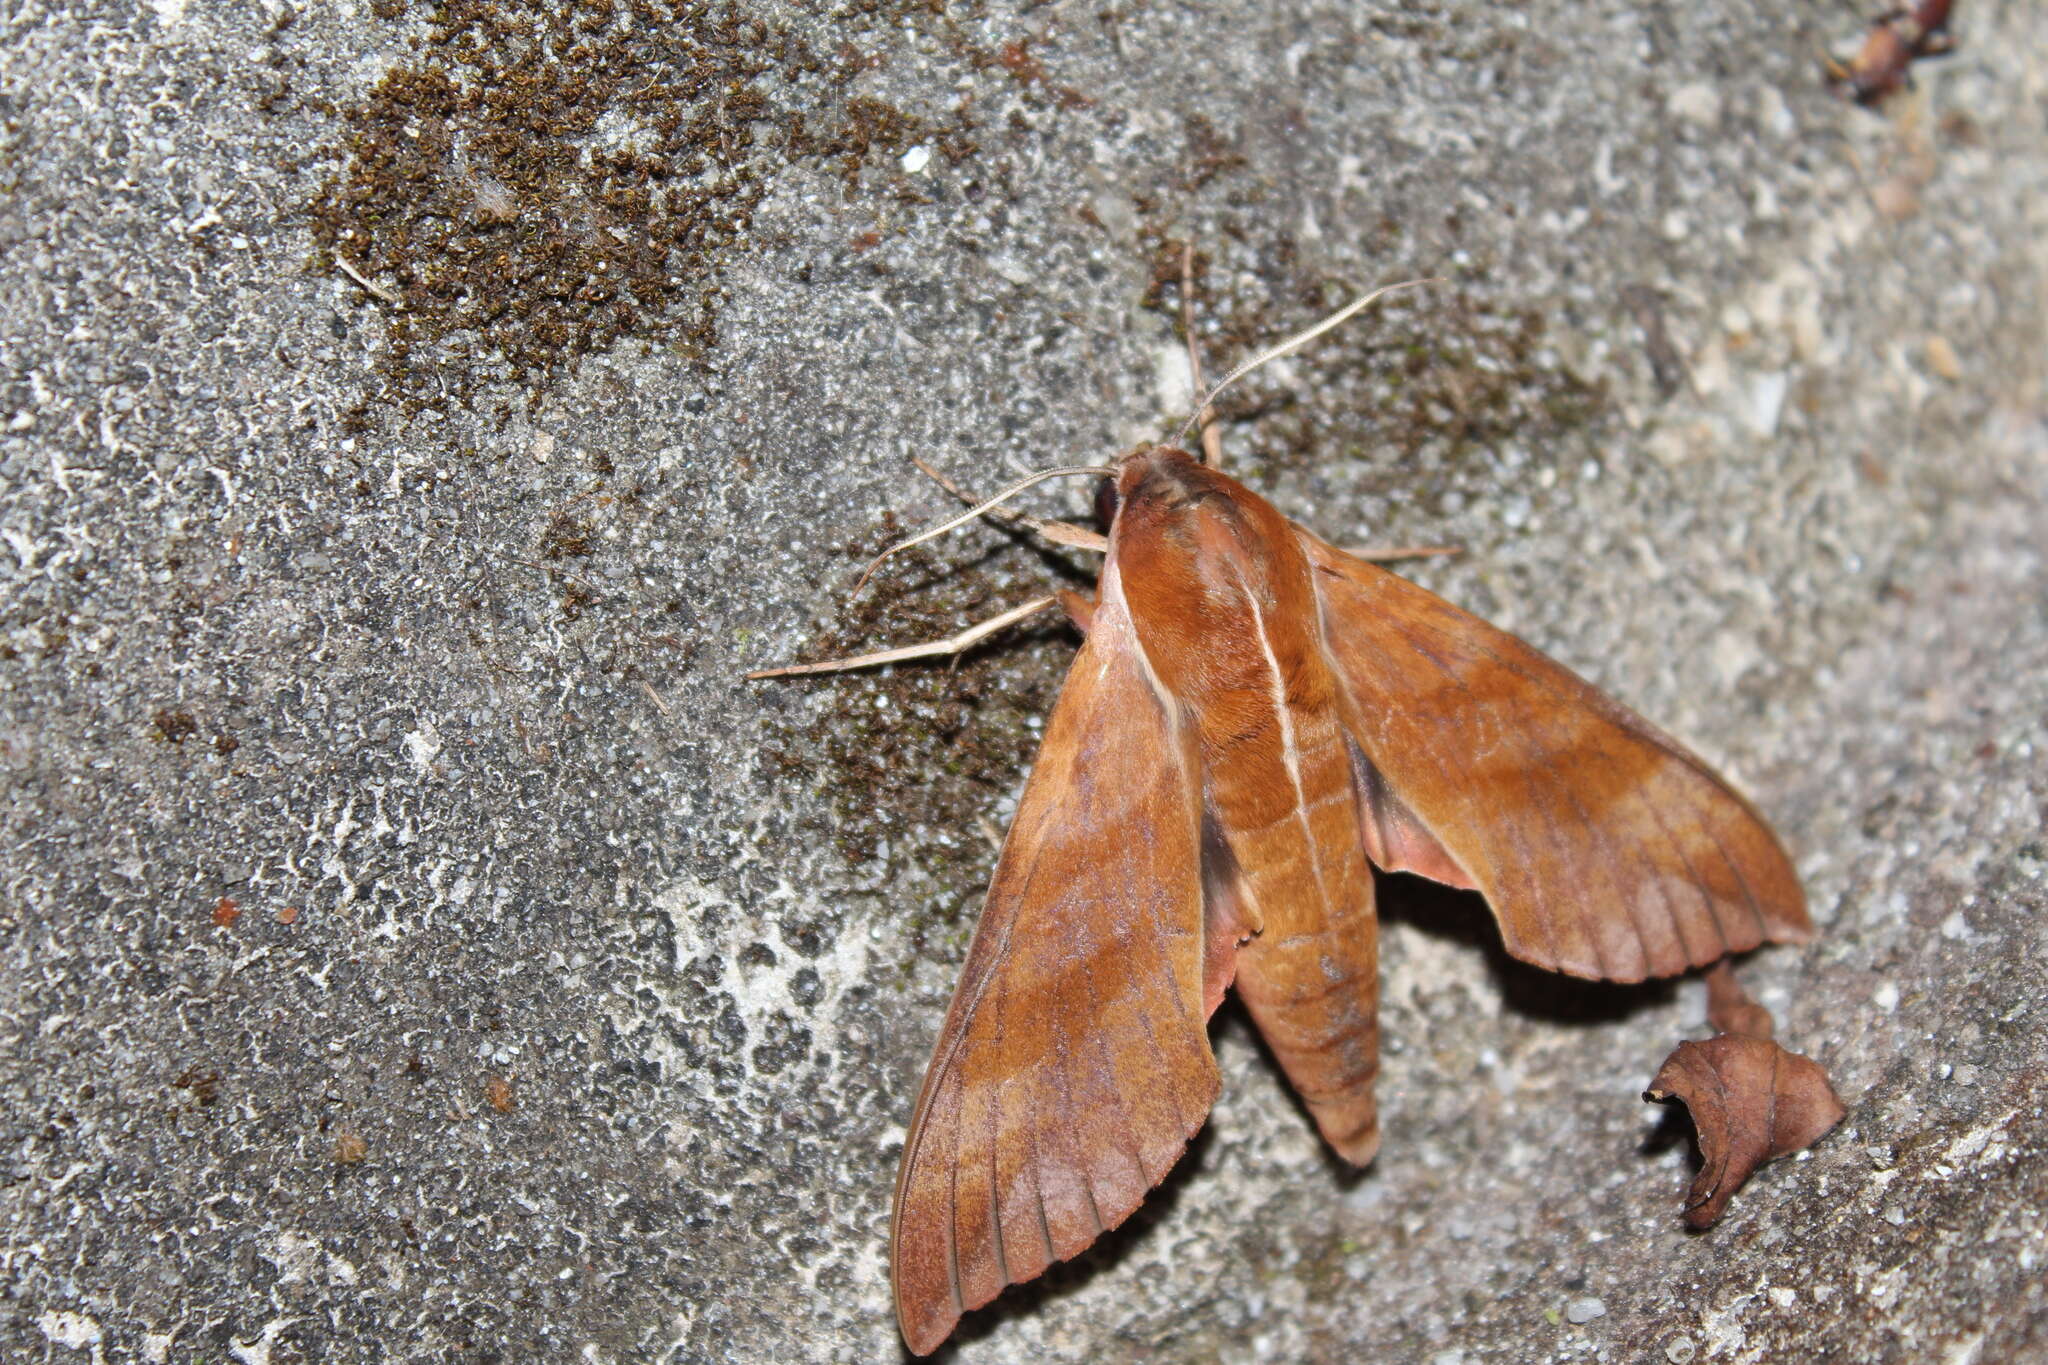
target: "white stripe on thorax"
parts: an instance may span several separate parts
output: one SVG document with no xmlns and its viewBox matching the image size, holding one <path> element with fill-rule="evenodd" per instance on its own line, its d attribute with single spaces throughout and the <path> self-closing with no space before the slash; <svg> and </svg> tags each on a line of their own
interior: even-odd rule
<svg viewBox="0 0 2048 1365">
<path fill-rule="evenodd" d="M 1309 863 L 1317 885 L 1326 925 L 1331 902 L 1324 879 L 1318 847 L 1308 819 L 1308 804 L 1300 770 L 1300 754 L 1295 729 L 1286 698 L 1284 680 L 1277 658 L 1270 644 L 1262 611 L 1256 596 L 1239 575 L 1239 581 L 1255 621 L 1257 637 L 1271 674 L 1271 693 L 1283 742 L 1283 762 L 1295 794 L 1294 813 L 1302 832 Z"/>
</svg>

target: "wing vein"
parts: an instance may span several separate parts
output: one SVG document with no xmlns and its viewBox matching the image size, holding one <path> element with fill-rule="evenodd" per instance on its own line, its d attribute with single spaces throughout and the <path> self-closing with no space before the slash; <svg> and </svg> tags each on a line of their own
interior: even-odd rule
<svg viewBox="0 0 2048 1365">
<path fill-rule="evenodd" d="M 1172 959 L 1167 949 L 1177 936 L 1166 923 L 1157 895 L 1142 896 L 1144 908 L 1153 926 L 1155 941 L 1161 951 L 1162 959 L 1158 966 L 1164 970 L 1171 997 L 1176 1005 L 1184 1009 L 1189 1002 L 1184 998 L 1179 979 L 1174 975 Z M 1188 1115 L 1182 1103 L 1181 1087 L 1182 1073 L 1176 1058 L 1166 1092 L 1173 1106 L 1180 1136 L 1185 1140 L 1189 1132 Z M 1186 770 L 1186 754 L 1183 745 L 1173 744 L 1173 774 L 1175 785 L 1184 797 L 1192 798 Z M 1140 1011 L 1155 1055 L 1164 1060 L 1166 1055 L 1161 1046 L 1149 1011 Z M 1189 833 L 1195 844 L 1193 852 L 1199 869 L 1199 825 Z M 1136 882 L 1126 882 L 1127 893 L 1140 894 Z M 1191 798 L 1187 803 L 1191 811 L 1199 808 Z M 1171 735 L 1172 717 L 1165 717 Z M 1200 906 L 1198 900 L 1196 907 L 1199 925 Z"/>
<path fill-rule="evenodd" d="M 1469 736 L 1460 736 L 1461 722 L 1441 706 L 1419 706 L 1409 713 L 1430 725 L 1440 741 L 1432 746 L 1431 756 L 1437 767 L 1448 770 L 1451 764 L 1469 757 Z M 1381 618 L 1415 654 L 1434 667 L 1447 684 L 1483 714 L 1484 708 L 1465 680 L 1425 642 L 1403 628 L 1389 615 Z M 1563 960 L 1558 937 L 1558 915 L 1551 909 L 1545 889 L 1538 881 L 1527 889 L 1549 951 L 1547 955 L 1552 963 Z M 1535 860 L 1526 832 L 1517 821 L 1505 824 L 1525 865 Z M 1370 648 L 1384 660 L 1389 652 L 1360 640 L 1357 646 Z M 1462 737 L 1468 740 L 1463 746 L 1455 742 Z M 1551 823 L 1548 811 L 1544 812 L 1546 823 Z M 1368 761 L 1378 762 L 1367 752 Z"/>
<path fill-rule="evenodd" d="M 960 1126 L 956 1121 L 949 1125 L 949 1133 L 953 1141 L 953 1158 L 947 1165 L 948 1192 L 945 1224 L 947 1237 L 947 1263 L 949 1290 L 956 1312 L 965 1312 L 967 1308 L 962 1290 L 959 1260 L 959 1234 L 958 1221 L 960 1214 L 958 1191 L 960 1160 Z"/>
<path fill-rule="evenodd" d="M 1041 1169 L 1044 1158 L 1039 1143 L 1039 1133 L 1036 1125 L 1031 1125 L 1026 1129 L 1031 1150 L 1033 1190 L 1036 1201 L 1039 1228 L 1044 1245 L 1046 1263 L 1050 1264 L 1058 1260 L 1050 1229 L 1050 1217 L 1046 1205 Z"/>
<path fill-rule="evenodd" d="M 1063 1018 L 1054 1026 L 1053 1033 L 1060 1054 L 1061 1064 L 1053 1072 L 1058 1082 L 1066 1107 L 1066 1117 L 1069 1125 L 1078 1121 L 1081 1111 L 1073 1092 L 1074 1071 L 1068 1033 Z M 1092 1177 L 1076 1160 L 1072 1171 L 1086 1199 L 1094 1236 L 1100 1236 L 1104 1228 L 1092 1186 Z"/>
<path fill-rule="evenodd" d="M 1687 882 L 1705 910 L 1721 946 L 1721 951 L 1710 955 L 1704 962 L 1723 955 L 1733 947 L 1719 913 L 1717 898 L 1701 879 L 1683 844 L 1664 819 L 1661 811 L 1652 806 L 1650 813 L 1685 873 Z M 1690 961 L 1695 956 L 1686 942 L 1683 917 L 1679 916 L 1660 879 L 1660 891 L 1665 895 L 1667 906 L 1672 906 L 1673 918 L 1678 925 L 1682 948 L 1686 949 L 1690 965 L 1704 965 Z"/>
<path fill-rule="evenodd" d="M 1708 822 L 1703 821 L 1702 826 L 1724 863 L 1732 874 L 1752 917 L 1756 922 L 1759 941 L 1769 941 L 1769 932 L 1758 899 L 1740 862 L 1730 854 L 1718 831 Z"/>
<path fill-rule="evenodd" d="M 1003 1102 L 1009 1087 L 1009 1077 L 993 1083 L 988 1099 L 986 1129 L 988 1196 L 988 1220 L 991 1244 L 1001 1284 L 1011 1283 L 1003 1229 L 1002 1191 L 1000 1178 Z M 1006 1009 L 1009 997 L 1008 978 L 1001 978 L 993 991 L 994 1034 L 989 1045 L 1001 1057 L 1007 1022 Z"/>
</svg>

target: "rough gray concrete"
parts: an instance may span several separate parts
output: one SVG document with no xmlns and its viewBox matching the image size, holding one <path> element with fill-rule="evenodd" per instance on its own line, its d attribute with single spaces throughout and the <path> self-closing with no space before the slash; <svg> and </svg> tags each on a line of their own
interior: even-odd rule
<svg viewBox="0 0 2048 1365">
<path fill-rule="evenodd" d="M 2036 3 L 1959 4 L 1959 51 L 1880 117 L 1829 98 L 1812 53 L 1857 37 L 1848 6 L 1793 4 L 895 4 L 772 11 L 779 56 L 667 94 L 736 179 L 671 254 L 623 255 L 648 233 L 629 196 L 586 211 L 489 168 L 481 116 L 379 111 L 380 81 L 442 62 L 421 9 L 19 0 L 0 19 L 0 755 L 4 755 L 4 1356 L 32 1361 L 890 1360 L 883 1243 L 897 1148 L 1005 817 L 1072 640 L 1050 625 L 947 669 L 765 687 L 737 674 L 799 652 L 944 630 L 1087 567 L 969 531 L 892 577 L 879 612 L 841 614 L 858 555 L 948 506 L 906 463 L 919 451 L 975 486 L 1159 436 L 1179 412 L 1171 290 L 1147 291 L 1181 239 L 1202 250 L 1201 336 L 1219 366 L 1372 281 L 1449 276 L 1249 384 L 1225 430 L 1235 469 L 1306 523 L 1340 540 L 1457 541 L 1471 552 L 1414 574 L 1575 664 L 1728 767 L 1795 847 L 1825 935 L 1745 968 L 1790 1041 L 1832 1068 L 1851 1117 L 1809 1157 L 1767 1168 L 1709 1236 L 1679 1230 L 1686 1158 L 1636 1092 L 1704 1009 L 1696 984 L 1616 992 L 1556 984 L 1504 962 L 1465 904 L 1420 899 L 1389 930 L 1385 1154 L 1362 1179 L 1336 1170 L 1231 1012 L 1216 1027 L 1226 1087 L 1207 1135 L 1126 1234 L 967 1324 L 958 1360 L 2005 1361 L 2048 1358 L 2048 1007 L 2042 999 L 2048 787 L 2048 12 Z M 552 249 L 580 275 L 523 278 L 488 331 L 447 323 L 514 268 L 395 257 L 401 225 Z M 649 146 L 650 106 L 580 87 L 587 120 L 531 119 L 529 150 Z M 413 179 L 336 210 L 371 128 L 424 147 Z M 639 26 L 653 66 L 704 14 L 602 18 Z M 611 271 L 632 272 L 653 302 L 597 325 Z"/>
</svg>

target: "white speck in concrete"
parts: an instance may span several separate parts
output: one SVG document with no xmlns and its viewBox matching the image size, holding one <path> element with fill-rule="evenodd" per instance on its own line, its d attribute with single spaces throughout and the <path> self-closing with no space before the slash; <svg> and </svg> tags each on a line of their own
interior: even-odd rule
<svg viewBox="0 0 2048 1365">
<path fill-rule="evenodd" d="M 430 772 L 433 761 L 441 751 L 443 744 L 433 724 L 423 721 L 417 729 L 410 731 L 404 736 L 403 745 L 407 757 L 423 775 Z"/>
<path fill-rule="evenodd" d="M 271 1365 L 271 1354 L 278 1336 L 297 1319 L 297 1317 L 274 1319 L 265 1324 L 259 1336 L 251 1341 L 238 1341 L 230 1344 L 230 1354 L 244 1365 Z"/>
<path fill-rule="evenodd" d="M 46 1339 L 54 1344 L 74 1350 L 92 1349 L 96 1357 L 102 1338 L 101 1328 L 93 1318 L 78 1313 L 62 1311 L 43 1312 L 36 1322 Z"/>
<path fill-rule="evenodd" d="M 1744 414 L 1746 423 L 1756 435 L 1768 437 L 1775 434 L 1779 425 L 1789 385 L 1789 378 L 1784 371 L 1775 371 L 1755 376 L 1750 383 L 1748 411 Z"/>
<path fill-rule="evenodd" d="M 1666 99 L 1666 111 L 1679 120 L 1704 129 L 1710 129 L 1720 122 L 1723 101 L 1718 87 L 1713 83 L 1702 81 L 1677 86 Z"/>
</svg>

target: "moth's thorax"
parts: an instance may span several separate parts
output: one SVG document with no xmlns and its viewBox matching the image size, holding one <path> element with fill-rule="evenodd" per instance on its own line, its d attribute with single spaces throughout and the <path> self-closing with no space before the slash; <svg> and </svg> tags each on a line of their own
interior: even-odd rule
<svg viewBox="0 0 2048 1365">
<path fill-rule="evenodd" d="M 1259 932 L 1236 956 L 1238 990 L 1331 1143 L 1353 1160 L 1367 1160 L 1378 1138 L 1371 1083 L 1377 1070 L 1376 949 L 1368 875 L 1353 802 L 1353 779 L 1308 562 L 1294 528 L 1264 499 L 1179 451 L 1137 452 L 1121 461 L 1112 547 L 1139 642 L 1157 675 L 1198 729 L 1204 756 L 1204 805 L 1240 869 L 1231 882 L 1246 927 Z"/>
<path fill-rule="evenodd" d="M 1272 705 L 1276 671 L 1288 701 L 1320 706 L 1330 693 L 1309 566 L 1289 522 L 1265 500 L 1239 483 L 1176 449 L 1159 447 L 1136 450 L 1117 463 L 1118 506 L 1110 537 L 1137 635 L 1158 678 L 1199 713 L 1213 708 L 1226 727 L 1234 710 Z"/>
</svg>

